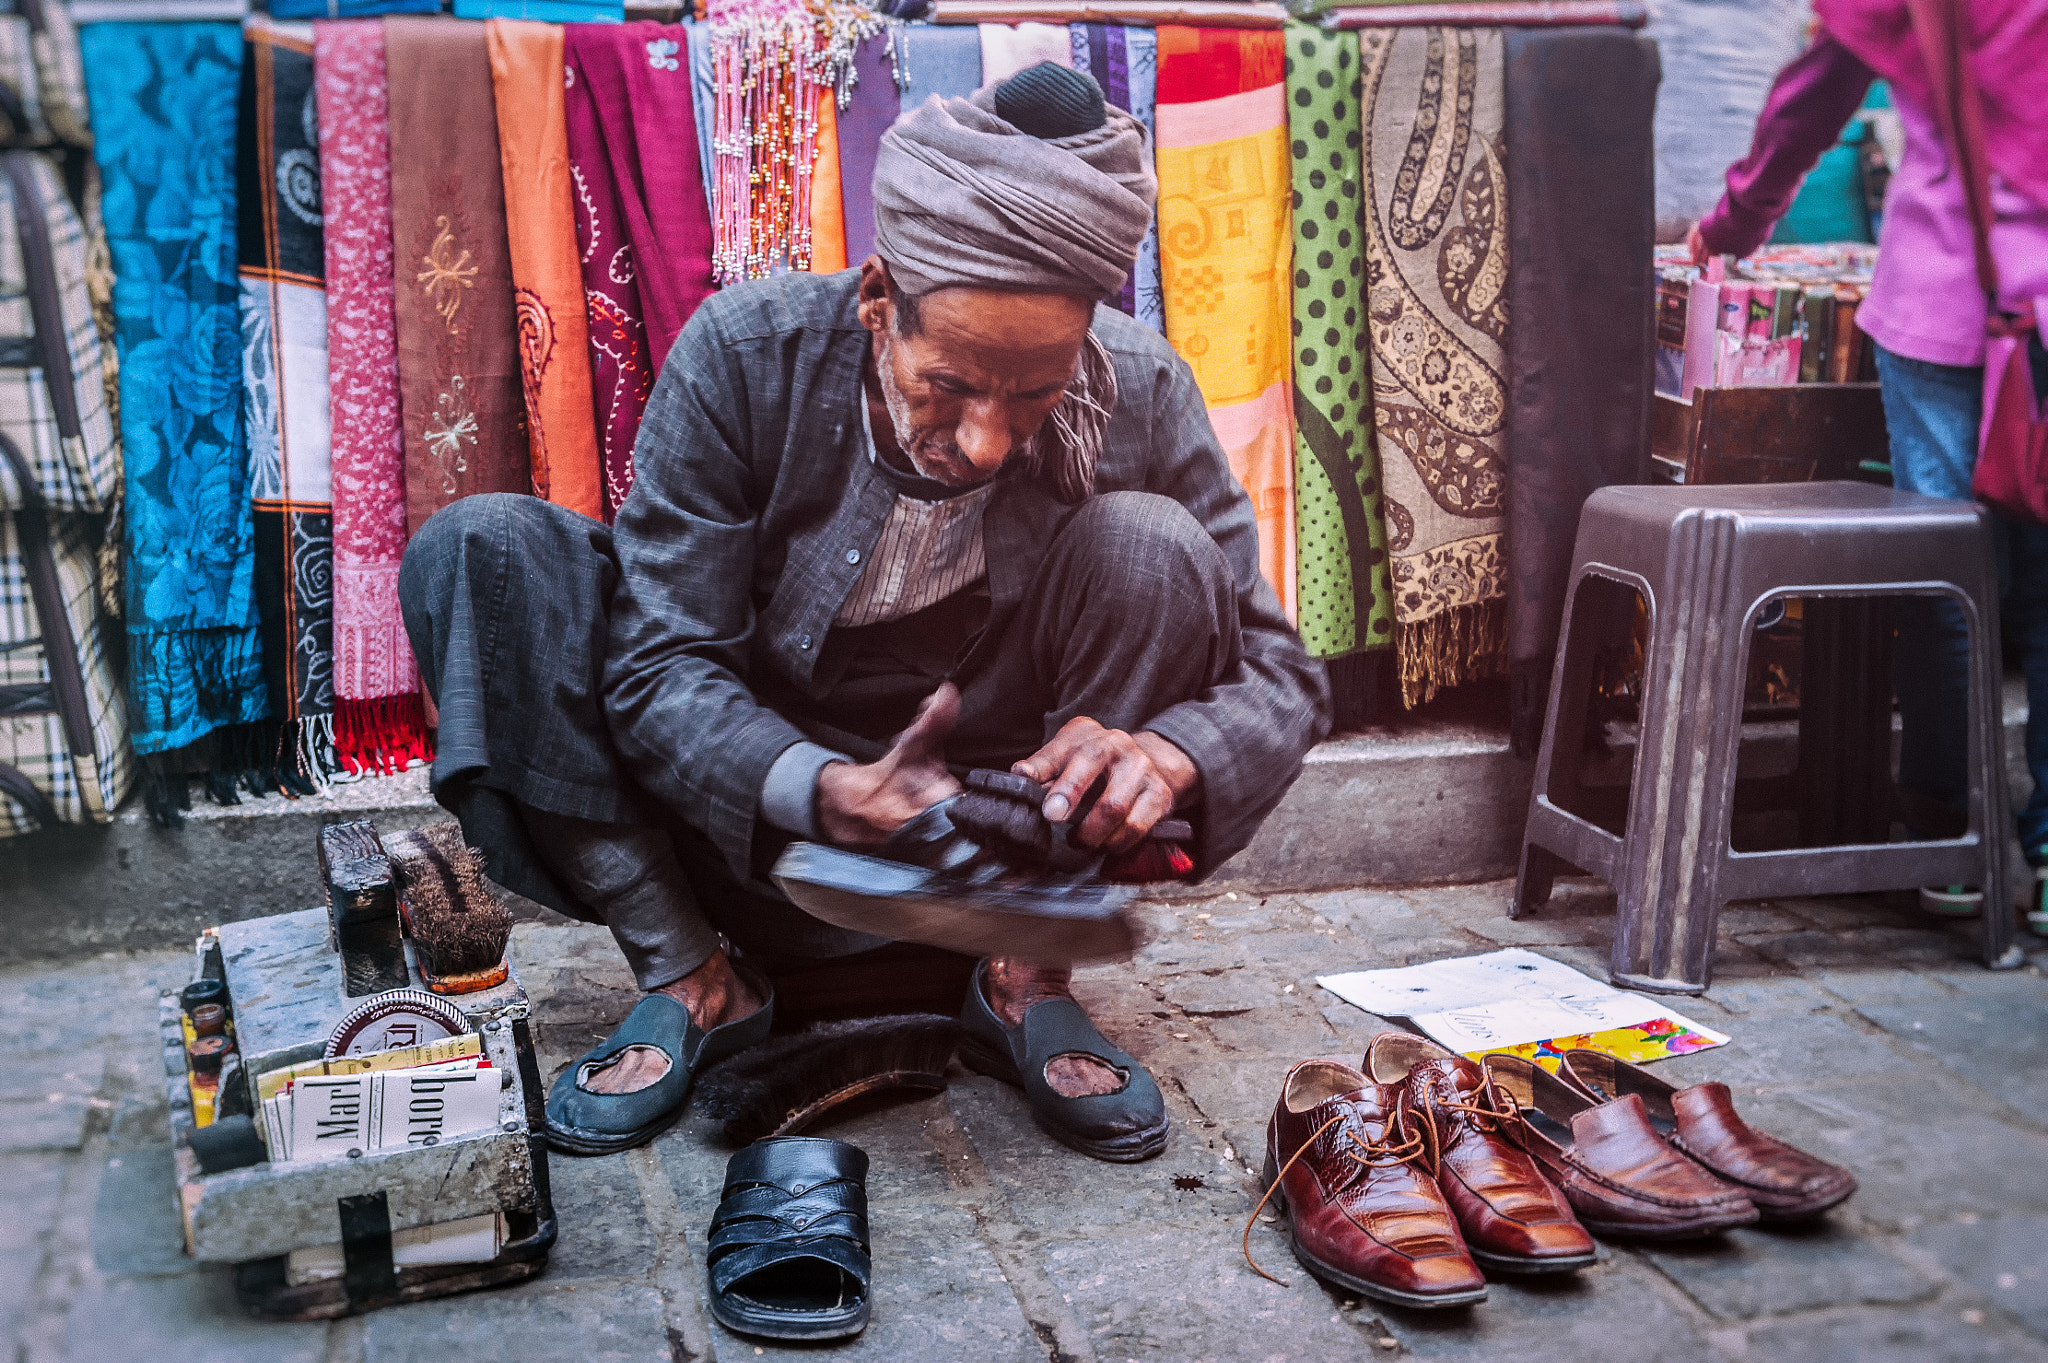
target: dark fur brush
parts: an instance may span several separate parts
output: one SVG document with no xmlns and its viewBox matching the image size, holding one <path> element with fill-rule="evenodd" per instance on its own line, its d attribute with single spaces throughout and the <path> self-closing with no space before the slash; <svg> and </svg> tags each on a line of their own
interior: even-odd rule
<svg viewBox="0 0 2048 1363">
<path fill-rule="evenodd" d="M 711 1067 L 695 1082 L 696 1109 L 722 1122 L 726 1140 L 741 1146 L 765 1137 L 798 1134 L 829 1122 L 849 1103 L 891 1090 L 934 1093 L 946 1088 L 945 1072 L 963 1033 L 957 1019 L 935 1014 L 913 1014 L 822 1023 L 800 1033 L 777 1037 Z"/>
<path fill-rule="evenodd" d="M 459 825 L 452 821 L 385 836 L 382 842 L 396 878 L 408 935 L 412 938 L 422 974 L 436 993 L 464 993 L 494 986 L 506 978 L 503 960 L 512 925 L 510 913 L 484 875 L 479 854 L 465 844 Z"/>
</svg>

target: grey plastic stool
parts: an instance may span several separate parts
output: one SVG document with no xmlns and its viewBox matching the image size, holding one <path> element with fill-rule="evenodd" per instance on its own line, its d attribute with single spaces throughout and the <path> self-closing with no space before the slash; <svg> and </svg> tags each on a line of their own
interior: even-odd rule
<svg viewBox="0 0 2048 1363">
<path fill-rule="evenodd" d="M 1938 883 L 1984 886 L 1983 953 L 1992 969 L 2020 964 L 2007 885 L 2008 802 L 2003 774 L 1997 595 L 1988 519 L 1974 503 L 1930 498 L 1854 482 L 1703 487 L 1609 487 L 1592 493 L 1583 509 L 1511 916 L 1530 915 L 1546 902 L 1562 862 L 1604 878 L 1618 895 L 1618 923 L 1609 972 L 1615 985 L 1658 992 L 1700 993 L 1708 986 L 1719 910 L 1729 900 L 1880 891 Z M 1758 610 L 1777 597 L 1848 598 L 1937 594 L 1955 599 L 1969 625 L 1971 705 L 1967 831 L 1957 839 L 1893 844 L 1881 842 L 1763 852 L 1732 851 L 1730 833 L 1748 647 Z M 1580 590 L 1595 578 L 1635 588 L 1649 606 L 1649 644 L 1644 662 L 1639 738 L 1623 836 L 1618 836 L 1559 804 L 1575 802 L 1595 655 L 1606 620 L 1574 618 L 1598 592 Z"/>
</svg>

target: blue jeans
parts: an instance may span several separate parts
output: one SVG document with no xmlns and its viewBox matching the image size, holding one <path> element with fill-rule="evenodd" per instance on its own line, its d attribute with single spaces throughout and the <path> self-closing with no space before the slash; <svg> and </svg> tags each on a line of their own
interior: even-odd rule
<svg viewBox="0 0 2048 1363">
<path fill-rule="evenodd" d="M 1902 720 L 1900 786 L 1961 812 L 1967 797 L 1968 637 L 1961 609 L 1947 599 L 1919 598 L 1902 603 L 1893 677 Z M 1983 369 L 1948 366 L 1902 357 L 1879 347 L 1875 351 L 1890 442 L 1895 487 L 1935 497 L 1968 499 L 1977 455 Z M 1994 519 L 1994 537 L 2001 594 L 2001 626 L 2008 648 L 2021 656 L 2028 687 L 2027 758 L 2035 789 L 2017 819 L 2020 841 L 2032 863 L 2048 862 L 2048 527 Z"/>
</svg>

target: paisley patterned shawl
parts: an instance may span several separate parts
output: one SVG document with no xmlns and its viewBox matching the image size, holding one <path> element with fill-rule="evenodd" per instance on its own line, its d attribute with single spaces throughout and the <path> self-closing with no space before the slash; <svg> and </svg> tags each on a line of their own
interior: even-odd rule
<svg viewBox="0 0 2048 1363">
<path fill-rule="evenodd" d="M 1499 673 L 1506 667 L 1505 584 L 1503 565 L 1508 240 L 1503 153 L 1504 46 L 1498 29 L 1405 28 L 1360 30 L 1365 134 L 1366 262 L 1374 424 L 1381 459 L 1403 700 L 1413 707 L 1442 687 Z"/>
<path fill-rule="evenodd" d="M 572 25 L 565 31 L 566 119 L 577 236 L 585 294 L 607 521 L 632 488 L 634 442 L 653 381 L 682 327 L 711 290 L 711 225 L 700 157 L 690 64 L 682 59 L 688 37 L 683 27 L 637 22 L 623 25 Z"/>
</svg>

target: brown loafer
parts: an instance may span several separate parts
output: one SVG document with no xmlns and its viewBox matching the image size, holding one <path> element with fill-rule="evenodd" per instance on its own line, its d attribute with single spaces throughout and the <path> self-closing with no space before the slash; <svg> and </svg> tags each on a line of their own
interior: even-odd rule
<svg viewBox="0 0 2048 1363">
<path fill-rule="evenodd" d="M 1267 1192 L 1289 1216 L 1291 1249 L 1298 1260 L 1321 1279 L 1375 1300 L 1413 1308 L 1443 1308 L 1469 1305 L 1486 1299 L 1486 1281 L 1468 1252 L 1453 1215 L 1431 1173 L 1436 1140 L 1428 1116 L 1414 1107 L 1403 1085 L 1369 1085 L 1362 1073 L 1341 1061 L 1316 1058 L 1298 1063 L 1288 1074 L 1268 1129 L 1265 1177 Z"/>
<path fill-rule="evenodd" d="M 1597 1102 L 1525 1058 L 1509 1055 L 1488 1055 L 1481 1066 L 1490 1094 L 1510 1100 L 1520 1109 L 1522 1143 L 1550 1179 L 1562 1189 L 1585 1226 L 1596 1234 L 1644 1240 L 1667 1240 L 1699 1237 L 1758 1221 L 1758 1211 L 1745 1194 L 1671 1148 L 1650 1121 L 1641 1097 L 1632 1094 L 1607 1102 Z"/>
<path fill-rule="evenodd" d="M 1428 1113 L 1439 1135 L 1439 1156 L 1432 1172 L 1456 1219 L 1472 1256 L 1483 1269 L 1513 1273 L 1572 1272 L 1596 1263 L 1597 1248 L 1561 1191 L 1548 1181 L 1512 1134 L 1520 1122 L 1500 1114 L 1509 1102 L 1493 1100 L 1485 1091 L 1485 1080 L 1477 1064 L 1413 1033 L 1387 1032 L 1374 1039 L 1362 1065 L 1370 1082 L 1404 1085 L 1414 1106 Z"/>
<path fill-rule="evenodd" d="M 1650 1123 L 1677 1149 L 1720 1179 L 1743 1190 L 1766 1223 L 1810 1219 L 1842 1203 L 1857 1190 L 1852 1173 L 1751 1128 L 1735 1111 L 1727 1085 L 1713 1081 L 1680 1089 L 1637 1066 L 1600 1052 L 1574 1048 L 1566 1052 L 1558 1077 L 1598 1102 L 1633 1094 L 1643 1101 Z"/>
</svg>

